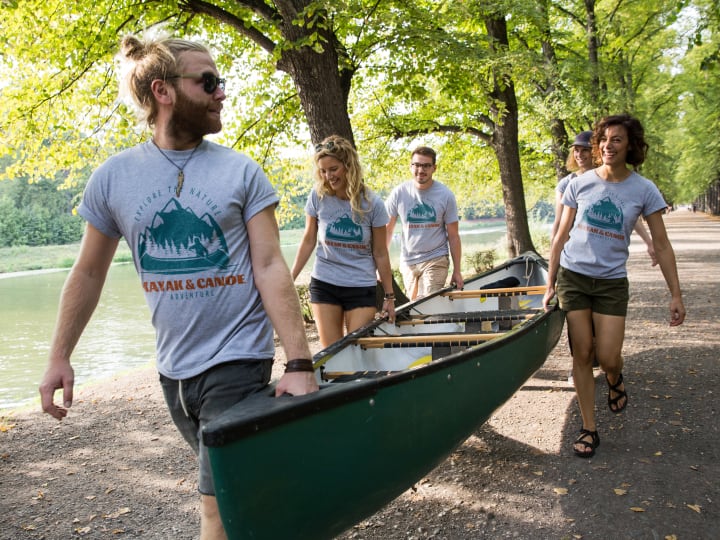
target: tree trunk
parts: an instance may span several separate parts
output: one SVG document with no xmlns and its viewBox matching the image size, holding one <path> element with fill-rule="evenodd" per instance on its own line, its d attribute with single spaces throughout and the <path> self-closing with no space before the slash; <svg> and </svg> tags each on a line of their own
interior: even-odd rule
<svg viewBox="0 0 720 540">
<path fill-rule="evenodd" d="M 324 25 L 318 26 L 318 18 L 324 18 L 323 12 L 316 12 L 313 28 L 293 23 L 297 16 L 296 8 L 300 3 L 303 7 L 310 3 L 305 0 L 298 2 L 279 0 L 274 3 L 282 17 L 281 30 L 284 39 L 290 42 L 306 39 L 316 31 L 321 37 L 322 52 L 317 52 L 309 46 L 284 50 L 277 64 L 278 68 L 290 75 L 298 92 L 299 99 L 307 120 L 313 145 L 330 135 L 339 135 L 355 143 L 348 111 L 348 100 L 353 72 L 353 68 L 340 68 L 339 55 L 344 53 L 341 45 L 331 30 L 317 28 L 332 28 L 331 24 L 325 20 Z"/>
<path fill-rule="evenodd" d="M 495 73 L 493 96 L 502 106 L 491 109 L 495 124 L 491 145 L 496 154 L 499 165 L 507 227 L 507 245 L 509 257 L 515 257 L 526 251 L 535 251 L 530 235 L 523 187 L 518 138 L 518 107 L 512 79 Z M 508 47 L 507 25 L 504 17 L 486 18 L 485 23 L 493 49 L 497 52 Z"/>
</svg>

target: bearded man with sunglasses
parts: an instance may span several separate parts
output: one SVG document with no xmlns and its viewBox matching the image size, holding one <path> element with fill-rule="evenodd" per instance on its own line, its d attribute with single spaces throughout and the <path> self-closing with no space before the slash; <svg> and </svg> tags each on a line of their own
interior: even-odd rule
<svg viewBox="0 0 720 540">
<path fill-rule="evenodd" d="M 156 330 L 157 366 L 165 398 L 177 428 L 199 457 L 200 537 L 204 540 L 226 538 L 218 511 L 208 457 L 200 435 L 204 424 L 252 393 L 263 390 L 269 382 L 275 349 L 273 327 L 277 332 L 287 357 L 286 371 L 276 387 L 276 394 L 300 395 L 317 390 L 297 293 L 279 246 L 279 234 L 274 211 L 279 200 L 260 166 L 244 155 L 204 139 L 205 135 L 220 131 L 225 85 L 208 50 L 198 43 L 170 38 L 144 41 L 130 35 L 121 42 L 126 88 L 152 132 L 151 140 L 109 158 L 92 174 L 77 212 L 88 221 L 79 255 L 64 285 L 47 367 L 40 389 L 43 410 L 57 419 L 65 418 L 72 403 L 74 378 L 70 357 L 99 300 L 104 281 L 121 236 L 130 246 Z M 54 392 L 62 388 L 63 406 L 54 404 Z"/>
<path fill-rule="evenodd" d="M 433 178 L 436 168 L 436 151 L 430 147 L 420 146 L 412 151 L 410 169 L 413 178 L 396 187 L 385 202 L 390 221 L 386 227 L 388 250 L 392 241 L 395 224 L 399 218 L 402 224 L 400 265 L 406 293 L 411 300 L 427 295 L 444 287 L 449 273 L 449 264 L 452 257 L 453 271 L 450 281 L 460 290 L 464 285 L 461 269 L 461 243 L 459 233 L 459 221 L 456 199 L 451 190 Z"/>
</svg>

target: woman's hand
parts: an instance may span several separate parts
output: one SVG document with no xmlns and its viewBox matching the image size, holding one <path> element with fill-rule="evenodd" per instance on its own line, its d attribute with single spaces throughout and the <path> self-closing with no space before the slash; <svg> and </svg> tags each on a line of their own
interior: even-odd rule
<svg viewBox="0 0 720 540">
<path fill-rule="evenodd" d="M 554 286 L 548 285 L 545 294 L 543 298 L 543 306 L 546 311 L 550 311 L 552 308 L 549 307 L 549 304 L 555 296 L 556 294 Z"/>
</svg>

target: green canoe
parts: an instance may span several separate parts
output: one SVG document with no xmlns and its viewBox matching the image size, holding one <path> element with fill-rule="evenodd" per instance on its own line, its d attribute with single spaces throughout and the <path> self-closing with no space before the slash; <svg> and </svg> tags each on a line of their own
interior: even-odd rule
<svg viewBox="0 0 720 540">
<path fill-rule="evenodd" d="M 526 254 L 467 281 L 462 292 L 449 288 L 398 308 L 396 325 L 379 319 L 318 353 L 314 358 L 321 391 L 307 396 L 272 398 L 270 391 L 251 397 L 221 415 L 204 429 L 203 439 L 209 450 L 221 518 L 230 539 L 331 539 L 372 514 L 416 483 L 445 459 L 523 385 L 542 364 L 559 339 L 564 320 L 561 310 L 543 311 L 542 305 L 546 275 L 546 262 L 535 254 Z"/>
</svg>

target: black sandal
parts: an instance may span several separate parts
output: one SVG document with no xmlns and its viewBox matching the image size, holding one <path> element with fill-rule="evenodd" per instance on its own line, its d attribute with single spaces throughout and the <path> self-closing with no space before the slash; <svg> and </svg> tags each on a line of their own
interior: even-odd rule
<svg viewBox="0 0 720 540">
<path fill-rule="evenodd" d="M 580 436 L 573 442 L 573 451 L 578 457 L 585 458 L 589 458 L 594 456 L 595 450 L 600 444 L 600 439 L 597 431 L 591 431 L 584 428 L 580 430 Z M 583 445 L 583 451 L 578 450 L 574 445 Z M 589 443 L 586 439 L 588 436 L 592 439 Z"/>
<path fill-rule="evenodd" d="M 614 385 L 610 384 L 607 374 L 605 376 L 609 388 L 608 395 L 608 406 L 611 411 L 616 414 L 620 413 L 626 408 L 628 401 L 627 391 L 619 389 L 619 385 L 623 385 L 623 377 L 621 372 L 618 379 Z M 611 392 L 617 393 L 616 397 L 611 398 Z M 621 406 L 618 402 L 624 398 L 625 400 Z"/>
</svg>

